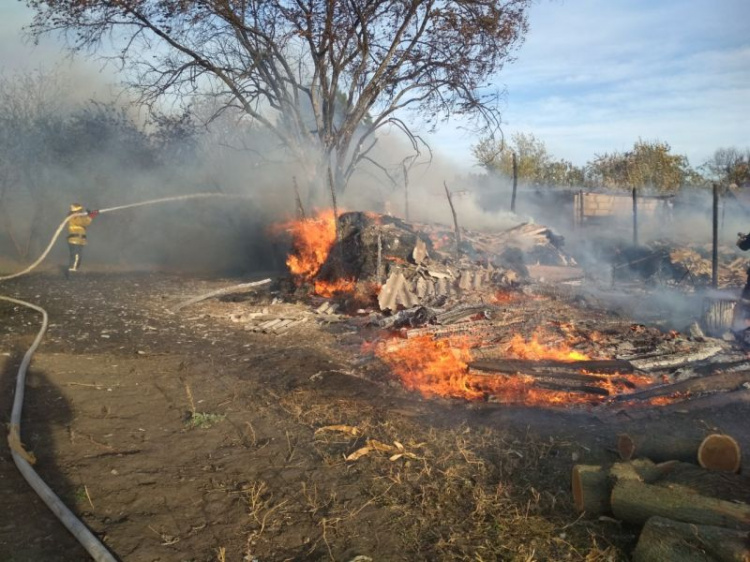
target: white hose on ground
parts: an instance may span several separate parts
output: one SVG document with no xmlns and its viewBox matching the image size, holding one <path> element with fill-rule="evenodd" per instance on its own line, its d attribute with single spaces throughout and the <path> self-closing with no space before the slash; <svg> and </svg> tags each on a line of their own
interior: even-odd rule
<svg viewBox="0 0 750 562">
<path fill-rule="evenodd" d="M 245 196 L 218 193 L 200 193 L 188 195 L 169 197 L 113 207 L 99 210 L 100 214 L 137 207 L 161 203 L 193 199 L 219 197 L 240 198 L 244 198 Z M 68 221 L 77 216 L 83 216 L 88 213 L 75 213 L 67 216 L 58 227 L 49 243 L 47 247 L 38 259 L 25 269 L 16 273 L 4 276 L 0 276 L 0 281 L 4 281 L 20 277 L 30 272 L 40 265 L 48 255 Z"/>
<path fill-rule="evenodd" d="M 42 325 L 34 341 L 24 356 L 18 371 L 13 405 L 11 414 L 8 441 L 13 459 L 18 469 L 29 484 L 55 515 L 72 534 L 96 562 L 116 562 L 116 559 L 101 542 L 60 499 L 42 479 L 30 464 L 34 459 L 29 453 L 24 450 L 20 440 L 21 430 L 21 418 L 25 389 L 26 373 L 33 355 L 40 343 L 48 326 L 48 315 L 44 309 L 28 302 L 0 295 L 0 300 L 6 301 L 32 309 L 42 314 Z"/>
<path fill-rule="evenodd" d="M 33 468 L 34 457 L 24 449 L 21 440 L 21 416 L 25 391 L 26 373 L 33 354 L 40 344 L 48 325 L 48 315 L 44 309 L 31 303 L 10 297 L 0 295 L 0 299 L 9 302 L 32 309 L 42 314 L 42 325 L 34 341 L 24 356 L 18 372 L 8 435 L 8 441 L 13 459 L 18 469 L 29 484 L 55 515 L 72 534 L 96 562 L 116 562 L 116 558 L 111 554 L 103 544 L 63 502 L 42 479 Z M 163 198 L 98 210 L 101 214 L 136 207 L 174 201 L 214 197 L 243 197 L 219 193 L 202 193 L 189 195 Z M 59 225 L 47 247 L 39 258 L 24 270 L 7 276 L 0 276 L 0 282 L 22 276 L 34 270 L 48 255 L 69 220 L 76 216 L 83 216 L 88 213 L 75 213 L 67 216 Z"/>
</svg>

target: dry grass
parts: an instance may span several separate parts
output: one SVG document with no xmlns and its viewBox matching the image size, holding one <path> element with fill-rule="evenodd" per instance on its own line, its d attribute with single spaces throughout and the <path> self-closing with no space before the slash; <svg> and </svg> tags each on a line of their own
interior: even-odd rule
<svg viewBox="0 0 750 562">
<path fill-rule="evenodd" d="M 314 559 L 336 559 L 337 549 L 383 513 L 389 530 L 373 554 L 392 552 L 393 559 L 412 560 L 522 561 L 567 560 L 590 562 L 614 562 L 626 559 L 624 551 L 632 537 L 611 523 L 583 521 L 574 511 L 569 492 L 569 475 L 574 444 L 541 439 L 531 434 L 516 436 L 497 430 L 462 426 L 448 429 L 431 427 L 391 414 L 385 416 L 359 403 L 342 400 L 316 403 L 303 390 L 286 396 L 279 405 L 299 423 L 312 429 L 340 425 L 341 431 L 313 431 L 310 438 L 324 468 L 337 474 L 337 481 L 346 476 L 358 482 L 359 503 L 355 505 L 314 483 L 303 483 L 297 499 L 319 529 L 309 552 Z M 377 444 L 352 463 L 345 458 L 371 444 Z M 408 455 L 392 455 L 392 451 L 407 451 Z M 324 552 L 314 550 L 322 544 Z"/>
</svg>

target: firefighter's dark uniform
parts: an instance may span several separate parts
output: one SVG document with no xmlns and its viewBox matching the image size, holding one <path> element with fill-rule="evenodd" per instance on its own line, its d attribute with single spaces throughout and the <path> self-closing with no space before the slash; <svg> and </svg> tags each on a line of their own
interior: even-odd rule
<svg viewBox="0 0 750 562">
<path fill-rule="evenodd" d="M 85 209 L 79 203 L 71 205 L 69 214 L 87 213 L 83 215 L 71 218 L 68 223 L 68 234 L 67 238 L 70 254 L 68 271 L 77 271 L 80 269 L 83 247 L 87 244 L 86 231 L 87 227 L 91 224 L 92 218 Z"/>
<path fill-rule="evenodd" d="M 736 334 L 741 332 L 745 333 L 750 324 L 750 269 L 748 269 L 746 283 L 741 293 L 739 302 L 735 305 L 732 324 L 732 329 Z M 736 244 L 742 251 L 746 251 L 750 250 L 750 234 L 745 234 L 739 233 Z M 744 335 L 741 341 L 744 341 Z"/>
</svg>

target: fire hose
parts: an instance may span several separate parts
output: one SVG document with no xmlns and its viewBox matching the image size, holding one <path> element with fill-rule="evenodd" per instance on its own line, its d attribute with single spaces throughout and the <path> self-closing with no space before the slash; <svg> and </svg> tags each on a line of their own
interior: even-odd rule
<svg viewBox="0 0 750 562">
<path fill-rule="evenodd" d="M 32 309 L 42 315 L 42 325 L 34 341 L 25 354 L 18 371 L 8 436 L 8 443 L 14 463 L 25 479 L 36 493 L 96 562 L 116 562 L 116 558 L 110 553 L 104 545 L 62 501 L 43 480 L 31 465 L 36 461 L 33 455 L 25 450 L 21 441 L 21 418 L 25 389 L 26 373 L 34 353 L 40 344 L 48 326 L 48 314 L 43 308 L 31 303 L 10 297 L 0 295 L 1 300 Z M 190 195 L 162 198 L 98 210 L 100 214 L 149 205 L 174 201 L 214 197 L 243 197 L 219 193 L 201 193 Z M 49 253 L 66 225 L 74 216 L 86 216 L 85 212 L 68 215 L 60 224 L 47 247 L 38 259 L 27 268 L 17 273 L 0 277 L 0 282 L 20 277 L 32 271 L 42 263 Z"/>
</svg>

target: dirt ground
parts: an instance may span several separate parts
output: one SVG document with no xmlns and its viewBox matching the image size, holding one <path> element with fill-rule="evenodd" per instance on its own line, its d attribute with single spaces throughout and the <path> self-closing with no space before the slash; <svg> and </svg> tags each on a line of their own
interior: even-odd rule
<svg viewBox="0 0 750 562">
<path fill-rule="evenodd" d="M 627 429 L 668 433 L 690 425 L 732 432 L 746 451 L 750 446 L 748 391 L 737 393 L 737 401 L 719 408 L 655 411 L 649 415 L 599 415 L 583 410 L 550 410 L 454 400 L 427 400 L 404 390 L 385 373 L 358 371 L 359 340 L 348 323 L 320 326 L 311 322 L 286 337 L 249 332 L 229 319 L 247 303 L 234 299 L 204 301 L 171 315 L 166 308 L 188 298 L 244 280 L 206 279 L 166 274 L 86 273 L 73 279 L 46 272 L 0 284 L 0 293 L 38 303 L 50 312 L 50 329 L 30 368 L 23 420 L 23 442 L 36 455 L 38 472 L 120 559 L 128 561 L 250 561 L 579 560 L 588 562 L 627 559 L 638 532 L 611 519 L 588 520 L 575 513 L 569 491 L 572 464 L 613 460 L 614 435 Z M 88 557 L 21 478 L 2 439 L 0 451 L 0 562 L 71 562 Z M 36 313 L 0 302 L 0 412 L 8 422 L 17 368 L 40 323 Z M 344 460 L 370 441 L 371 451 L 357 460 Z M 256 303 L 274 298 L 265 292 L 251 298 Z"/>
</svg>

